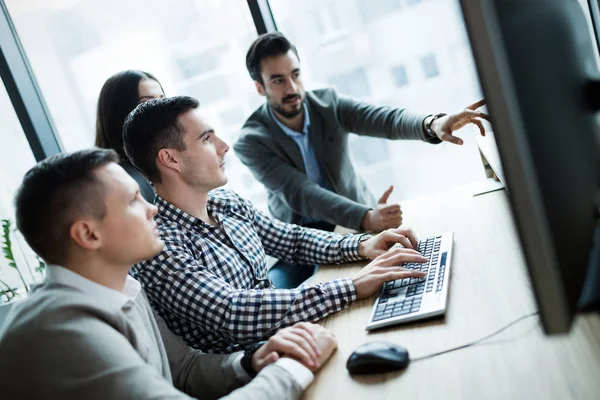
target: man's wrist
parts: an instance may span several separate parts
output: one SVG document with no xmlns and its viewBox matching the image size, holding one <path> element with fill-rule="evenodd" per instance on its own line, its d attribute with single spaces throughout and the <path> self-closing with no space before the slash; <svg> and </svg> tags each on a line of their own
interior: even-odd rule
<svg viewBox="0 0 600 400">
<path fill-rule="evenodd" d="M 426 136 L 429 139 L 438 139 L 438 131 L 440 131 L 439 126 L 440 119 L 448 114 L 445 113 L 438 113 L 427 117 L 424 122 L 425 126 Z"/>
<path fill-rule="evenodd" d="M 424 118 L 423 122 L 422 123 L 422 130 L 424 134 L 426 139 L 431 139 L 432 137 L 428 129 L 431 123 L 431 121 L 433 118 L 433 114 L 431 114 Z"/>
<path fill-rule="evenodd" d="M 370 229 L 370 216 L 374 210 L 370 209 L 364 214 L 362 221 L 361 222 L 361 226 L 362 230 L 367 231 L 371 230 Z"/>
<path fill-rule="evenodd" d="M 257 371 L 255 369 L 253 365 L 253 357 L 256 352 L 267 342 L 262 341 L 254 344 L 245 350 L 244 354 L 241 360 L 241 365 L 246 372 L 247 372 L 249 376 L 254 377 L 257 375 Z"/>
<path fill-rule="evenodd" d="M 245 383 L 249 382 L 252 378 L 245 369 L 241 366 L 241 359 L 243 358 L 244 352 L 240 350 L 234 357 L 232 365 L 233 370 L 236 377 L 238 381 L 245 384 Z"/>
<path fill-rule="evenodd" d="M 314 378 L 314 374 L 309 368 L 305 366 L 301 363 L 291 358 L 286 357 L 282 357 L 274 364 L 287 371 L 296 382 L 301 386 L 302 390 L 305 390 L 310 384 Z"/>
<path fill-rule="evenodd" d="M 364 243 L 364 242 L 372 237 L 372 235 L 366 233 L 362 233 L 359 238 L 357 251 L 359 256 L 363 258 L 368 258 L 366 254 L 366 247 Z"/>
</svg>

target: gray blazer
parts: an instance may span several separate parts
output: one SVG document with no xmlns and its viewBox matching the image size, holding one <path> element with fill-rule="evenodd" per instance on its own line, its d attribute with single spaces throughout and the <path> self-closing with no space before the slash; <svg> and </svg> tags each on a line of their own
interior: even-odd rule
<svg viewBox="0 0 600 400">
<path fill-rule="evenodd" d="M 332 88 L 306 92 L 306 99 L 311 123 L 309 134 L 319 167 L 328 180 L 332 191 L 326 190 L 308 178 L 300 151 L 296 143 L 274 122 L 265 103 L 246 120 L 234 149 L 240 159 L 252 172 L 258 181 L 264 184 L 268 191 L 269 209 L 276 218 L 289 223 L 302 224 L 304 215 L 335 224 L 358 230 L 365 213 L 374 206 L 376 201 L 365 182 L 357 173 L 351 161 L 348 145 L 348 136 L 351 132 L 361 135 L 391 139 L 416 139 L 438 144 L 440 140 L 428 140 L 423 130 L 423 122 L 428 114 L 383 106 L 379 107 L 338 94 Z"/>
<path fill-rule="evenodd" d="M 297 399 L 303 391 L 286 370 L 274 364 L 265 368 L 248 385 L 236 390 L 242 384 L 235 374 L 233 363 L 238 353 L 227 355 L 204 354 L 187 346 L 180 338 L 171 333 L 160 318 L 155 319 L 143 291 L 138 295 L 132 307 L 117 311 L 98 298 L 83 293 L 74 288 L 55 283 L 46 283 L 23 301 L 14 305 L 0 333 L 0 394 L 3 399 L 52 400 L 87 399 L 135 400 L 158 399 L 182 400 L 194 398 L 212 399 L 227 395 L 226 399 Z"/>
</svg>

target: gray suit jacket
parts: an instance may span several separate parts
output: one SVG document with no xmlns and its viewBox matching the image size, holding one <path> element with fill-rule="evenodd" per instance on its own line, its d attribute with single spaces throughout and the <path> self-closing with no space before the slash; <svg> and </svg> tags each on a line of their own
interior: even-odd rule
<svg viewBox="0 0 600 400">
<path fill-rule="evenodd" d="M 170 332 L 163 321 L 155 318 L 143 291 L 136 297 L 135 304 L 129 308 L 117 311 L 99 299 L 85 294 L 74 288 L 55 283 L 46 283 L 25 300 L 14 306 L 0 333 L 0 394 L 3 399 L 72 399 L 101 400 L 191 399 L 186 393 L 196 398 L 207 399 L 217 398 L 229 394 L 226 399 L 297 399 L 303 391 L 286 370 L 274 364 L 263 369 L 260 374 L 244 387 L 236 390 L 242 384 L 235 375 L 232 362 L 238 353 L 227 355 L 204 354 L 185 345 L 181 339 Z"/>
<path fill-rule="evenodd" d="M 440 140 L 427 140 L 422 124 L 428 114 L 388 107 L 379 107 L 337 94 L 332 88 L 307 92 L 306 99 L 311 123 L 309 134 L 319 167 L 328 180 L 333 191 L 326 190 L 308 178 L 300 151 L 296 143 L 284 133 L 271 117 L 266 104 L 257 109 L 244 124 L 239 139 L 234 146 L 234 150 L 243 163 L 250 168 L 254 175 L 268 189 L 269 209 L 273 215 L 284 222 L 302 224 L 304 215 L 354 229 L 361 229 L 360 223 L 367 211 L 375 205 L 375 200 L 364 181 L 357 173 L 351 161 L 348 145 L 348 133 L 391 139 L 415 139 L 436 143 Z"/>
</svg>

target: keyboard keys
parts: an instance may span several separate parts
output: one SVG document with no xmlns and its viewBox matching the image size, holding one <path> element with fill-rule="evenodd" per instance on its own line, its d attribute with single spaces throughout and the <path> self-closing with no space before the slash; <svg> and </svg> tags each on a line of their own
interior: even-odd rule
<svg viewBox="0 0 600 400">
<path fill-rule="evenodd" d="M 426 279 L 424 278 L 410 278 L 410 283 L 408 284 L 418 284 L 424 282 L 425 282 Z"/>
<path fill-rule="evenodd" d="M 377 321 L 382 320 L 388 318 L 388 317 L 383 315 L 382 313 L 381 315 L 377 315 L 373 316 L 372 321 Z"/>
<path fill-rule="evenodd" d="M 432 296 L 434 289 L 438 292 L 443 290 L 445 285 L 445 274 L 447 267 L 447 252 L 441 253 L 441 236 L 420 241 L 416 249 L 430 260 L 426 263 L 409 263 L 402 265 L 406 268 L 425 273 L 425 278 L 409 278 L 386 283 L 373 314 L 372 322 L 383 321 L 387 319 L 401 318 L 416 313 L 420 313 L 423 295 Z M 435 305 L 432 301 L 427 310 Z"/>
<path fill-rule="evenodd" d="M 422 294 L 424 292 L 425 284 L 426 283 L 419 283 L 421 284 L 416 284 L 408 287 L 408 289 L 406 293 L 406 297 L 410 297 Z"/>
<path fill-rule="evenodd" d="M 395 318 L 420 312 L 422 299 L 423 296 L 432 296 L 434 290 L 438 292 L 442 291 L 445 285 L 445 279 L 447 252 L 441 252 L 442 235 L 420 241 L 416 247 L 421 254 L 430 260 L 425 263 L 409 263 L 403 264 L 404 268 L 420 271 L 426 275 L 422 278 L 409 278 L 387 282 L 385 284 L 374 311 L 372 321 L 382 321 L 391 318 Z M 448 244 L 444 243 L 445 249 Z M 431 306 L 435 305 L 432 301 Z"/>
<path fill-rule="evenodd" d="M 420 310 L 422 297 L 420 296 L 417 296 L 409 298 L 391 303 L 381 304 L 381 300 L 377 307 L 374 315 L 371 321 L 378 321 L 409 314 L 418 312 Z"/>
<path fill-rule="evenodd" d="M 444 281 L 446 265 L 447 256 L 447 252 L 444 252 L 441 257 L 440 265 L 439 268 L 439 272 L 436 289 L 436 292 L 440 292 L 442 290 Z"/>
<path fill-rule="evenodd" d="M 411 310 L 410 309 L 406 309 L 403 308 L 395 310 L 392 314 L 393 317 L 402 316 L 400 315 L 405 315 L 411 312 Z"/>
<path fill-rule="evenodd" d="M 442 290 L 444 281 L 444 273 L 445 272 L 441 271 L 439 276 L 438 277 L 437 287 L 436 288 L 436 292 L 438 292 Z"/>
</svg>

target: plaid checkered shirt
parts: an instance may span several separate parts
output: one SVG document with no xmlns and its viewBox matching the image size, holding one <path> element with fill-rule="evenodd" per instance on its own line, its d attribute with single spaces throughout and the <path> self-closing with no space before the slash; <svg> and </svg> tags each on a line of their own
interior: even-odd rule
<svg viewBox="0 0 600 400">
<path fill-rule="evenodd" d="M 275 289 L 267 276 L 266 254 L 290 263 L 305 264 L 326 264 L 360 260 L 358 246 L 361 235 L 341 235 L 284 223 L 268 216 L 230 190 L 219 189 L 209 193 L 207 207 L 209 214 L 219 223 L 217 228 L 181 210 L 157 195 L 156 202 L 158 213 L 156 218 L 161 238 L 165 244 L 163 251 L 153 259 L 134 265 L 132 275 L 141 282 L 152 304 L 174 333 L 178 334 L 192 347 L 211 353 L 228 353 L 243 349 L 250 344 L 272 335 L 279 329 L 301 321 L 316 321 L 345 308 L 356 299 L 355 289 L 350 277 L 293 289 Z"/>
</svg>

